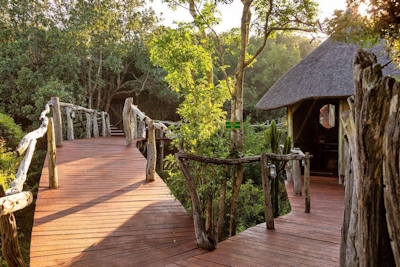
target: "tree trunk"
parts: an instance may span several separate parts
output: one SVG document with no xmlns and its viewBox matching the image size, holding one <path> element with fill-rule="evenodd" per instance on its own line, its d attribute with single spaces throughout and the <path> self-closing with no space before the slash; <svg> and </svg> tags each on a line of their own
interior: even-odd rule
<svg viewBox="0 0 400 267">
<path fill-rule="evenodd" d="M 399 116 L 399 85 L 394 79 L 382 76 L 381 66 L 376 64 L 376 56 L 359 50 L 354 60 L 354 69 L 355 91 L 354 102 L 349 101 L 351 111 L 343 114 L 344 127 L 349 143 L 351 162 L 351 169 L 355 181 L 346 181 L 345 217 L 344 217 L 341 253 L 341 266 L 400 266 L 399 248 L 400 244 L 400 224 L 398 217 L 400 199 L 399 160 L 399 133 L 400 129 Z"/>
<path fill-rule="evenodd" d="M 242 123 L 240 129 L 232 130 L 231 133 L 231 139 L 230 150 L 232 155 L 242 156 L 243 150 L 243 85 L 246 66 L 245 64 L 247 47 L 249 39 L 249 29 L 251 18 L 251 13 L 250 9 L 251 1 L 243 2 L 243 9 L 241 21 L 241 40 L 239 60 L 235 71 L 234 80 L 235 80 L 231 103 L 231 121 L 238 121 Z M 243 178 L 243 166 L 238 164 L 232 192 L 230 219 L 230 236 L 236 235 L 236 217 L 238 198 Z"/>
</svg>

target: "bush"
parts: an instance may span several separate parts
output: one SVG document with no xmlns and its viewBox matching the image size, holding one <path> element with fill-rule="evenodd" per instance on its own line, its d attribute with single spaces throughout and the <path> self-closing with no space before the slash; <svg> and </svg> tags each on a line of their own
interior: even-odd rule
<svg viewBox="0 0 400 267">
<path fill-rule="evenodd" d="M 2 113 L 0 113 L 0 138 L 3 138 L 6 142 L 2 144 L 6 147 L 15 149 L 18 145 L 24 134 L 20 126 L 17 125 L 12 118 Z"/>
</svg>

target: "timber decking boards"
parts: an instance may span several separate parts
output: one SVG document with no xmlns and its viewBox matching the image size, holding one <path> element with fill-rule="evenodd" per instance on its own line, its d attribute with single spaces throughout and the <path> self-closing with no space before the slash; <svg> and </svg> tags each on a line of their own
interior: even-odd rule
<svg viewBox="0 0 400 267">
<path fill-rule="evenodd" d="M 159 177 L 152 183 L 145 183 L 145 173 L 146 161 L 134 145 L 126 148 L 124 138 L 114 137 L 65 141 L 62 148 L 57 148 L 57 158 L 60 187 L 55 190 L 48 190 L 48 173 L 46 165 L 43 170 L 36 207 L 31 246 L 31 267 L 54 266 L 109 267 L 130 266 L 216 266 L 300 266 L 339 266 L 339 256 L 340 236 L 343 214 L 344 188 L 337 184 L 337 179 L 324 177 L 311 177 L 311 214 L 304 213 L 304 197 L 294 197 L 292 191 L 292 184 L 287 185 L 292 208 L 292 212 L 275 220 L 275 230 L 266 230 L 264 222 L 218 244 L 217 249 L 211 253 L 197 248 L 192 220 L 180 204 L 169 194 L 169 190 Z"/>
<path fill-rule="evenodd" d="M 48 189 L 48 172 L 46 163 L 43 169 L 35 211 L 31 245 L 30 266 L 34 267 L 49 266 L 80 266 L 84 267 L 139 266 L 147 264 L 152 267 L 154 262 L 167 264 L 206 252 L 197 248 L 192 220 L 179 202 L 174 200 L 167 187 L 157 175 L 153 183 L 145 183 L 146 161 L 134 145 L 125 148 L 125 138 L 112 137 L 114 138 L 102 138 L 65 141 L 62 148 L 57 148 L 57 159 L 59 179 L 59 188 L 55 190 Z"/>
<path fill-rule="evenodd" d="M 264 223 L 251 228 L 218 244 L 216 251 L 196 256 L 165 265 L 171 267 L 194 266 L 283 266 L 303 267 L 308 266 L 323 267 L 339 266 L 340 239 L 344 204 L 344 187 L 337 184 L 337 178 L 319 177 L 311 177 L 311 213 L 305 213 L 305 198 L 293 196 L 293 184 L 286 184 L 292 208 L 292 212 L 275 220 L 275 230 L 267 230 Z"/>
</svg>

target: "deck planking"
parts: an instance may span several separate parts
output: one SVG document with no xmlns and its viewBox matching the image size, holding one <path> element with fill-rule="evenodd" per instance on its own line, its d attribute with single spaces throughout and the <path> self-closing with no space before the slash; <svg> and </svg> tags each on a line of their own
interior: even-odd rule
<svg viewBox="0 0 400 267">
<path fill-rule="evenodd" d="M 313 176 L 311 180 L 311 213 L 305 213 L 305 197 L 293 196 L 293 184 L 286 184 L 291 204 L 292 211 L 288 214 L 275 219 L 275 230 L 267 230 L 265 223 L 252 227 L 239 234 L 219 243 L 215 251 L 198 255 L 166 265 L 170 267 L 195 266 L 262 266 L 303 267 L 307 266 L 322 267 L 334 267 L 339 266 L 340 239 L 344 205 L 344 187 L 337 184 L 337 178 L 319 177 Z"/>
<path fill-rule="evenodd" d="M 108 266 L 140 266 L 157 262 L 170 263 L 206 252 L 197 248 L 192 220 L 179 202 L 174 199 L 164 182 L 157 175 L 155 182 L 145 183 L 146 161 L 134 145 L 125 148 L 125 138 L 113 137 L 70 141 L 63 143 L 63 147 L 57 149 L 57 158 L 60 188 L 53 190 L 48 189 L 48 169 L 44 167 L 40 182 L 32 233 L 30 260 L 30 267 L 51 266 Z"/>
<path fill-rule="evenodd" d="M 159 177 L 152 183 L 145 183 L 145 171 L 146 161 L 135 147 L 125 147 L 123 138 L 113 138 L 87 139 L 64 143 L 57 156 L 60 180 L 60 189 L 49 191 L 47 167 L 43 170 L 36 207 L 31 248 L 31 266 L 171 266 L 300 266 L 339 266 L 340 231 L 343 217 L 344 188 L 337 184 L 337 179 L 322 177 L 311 177 L 311 214 L 304 213 L 304 197 L 293 196 L 293 184 L 286 184 L 291 203 L 292 212 L 275 220 L 275 230 L 266 230 L 264 222 L 220 243 L 215 251 L 209 252 L 197 248 L 192 221 L 179 202 L 175 201 L 168 189 Z"/>
</svg>

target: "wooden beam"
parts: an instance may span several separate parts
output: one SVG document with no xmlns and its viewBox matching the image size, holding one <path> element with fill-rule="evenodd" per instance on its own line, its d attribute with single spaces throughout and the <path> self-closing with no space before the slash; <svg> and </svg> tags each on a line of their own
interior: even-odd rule
<svg viewBox="0 0 400 267">
<path fill-rule="evenodd" d="M 306 213 L 310 213 L 310 163 L 309 152 L 306 152 L 305 155 L 304 177 L 304 181 L 305 199 L 305 211 Z"/>
<path fill-rule="evenodd" d="M 125 144 L 126 146 L 130 146 L 132 144 L 133 136 L 133 131 L 131 121 L 131 109 L 133 101 L 133 99 L 131 96 L 130 98 L 126 98 L 125 101 L 123 111 L 123 122 L 124 132 L 126 140 Z"/>
<path fill-rule="evenodd" d="M 274 226 L 274 218 L 272 204 L 270 190 L 270 181 L 269 176 L 267 172 L 267 163 L 268 159 L 266 154 L 264 151 L 261 156 L 261 171 L 262 183 L 264 195 L 264 211 L 265 215 L 266 227 L 268 229 L 275 229 Z"/>
<path fill-rule="evenodd" d="M 47 143 L 48 159 L 49 181 L 49 187 L 50 189 L 54 189 L 58 188 L 58 175 L 56 159 L 56 149 L 54 131 L 53 118 L 49 118 L 49 124 L 47 132 Z"/>
<path fill-rule="evenodd" d="M 53 97 L 51 98 L 54 124 L 55 138 L 56 146 L 61 148 L 63 139 L 62 132 L 62 122 L 60 106 L 58 97 Z"/>
<path fill-rule="evenodd" d="M 147 156 L 146 177 L 146 181 L 150 182 L 155 180 L 154 179 L 156 165 L 156 161 L 157 155 L 155 137 L 155 130 L 152 119 L 148 124 L 147 146 Z"/>
</svg>

